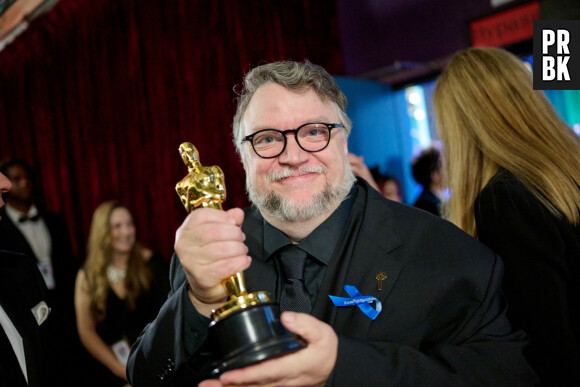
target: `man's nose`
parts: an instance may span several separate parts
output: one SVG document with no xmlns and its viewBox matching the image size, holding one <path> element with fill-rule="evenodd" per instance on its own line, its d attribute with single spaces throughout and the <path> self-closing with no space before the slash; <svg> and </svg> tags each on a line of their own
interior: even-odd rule
<svg viewBox="0 0 580 387">
<path fill-rule="evenodd" d="M 290 163 L 294 164 L 303 162 L 309 157 L 308 152 L 302 149 L 299 145 L 297 141 L 295 133 L 287 133 L 286 136 L 286 146 L 283 152 L 279 157 L 279 161 L 283 163 Z"/>
</svg>

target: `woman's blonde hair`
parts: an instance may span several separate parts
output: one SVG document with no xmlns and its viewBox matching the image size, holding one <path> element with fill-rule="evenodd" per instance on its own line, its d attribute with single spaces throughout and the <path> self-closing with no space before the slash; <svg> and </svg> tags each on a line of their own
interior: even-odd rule
<svg viewBox="0 0 580 387">
<path fill-rule="evenodd" d="M 111 229 L 110 218 L 114 209 L 127 207 L 116 201 L 106 201 L 99 205 L 94 212 L 88 240 L 87 257 L 84 265 L 91 301 L 91 310 L 97 321 L 102 321 L 106 315 L 106 302 L 110 286 L 107 276 L 107 267 L 111 264 L 112 256 Z M 141 292 L 150 288 L 152 277 L 152 273 L 145 261 L 143 248 L 140 243 L 136 242 L 129 253 L 125 283 L 127 293 L 126 300 L 130 309 L 134 309 L 136 305 L 136 299 Z"/>
<path fill-rule="evenodd" d="M 470 48 L 455 55 L 437 82 L 433 97 L 439 134 L 444 146 L 444 160 L 447 184 L 450 190 L 450 198 L 443 212 L 448 219 L 473 236 L 477 237 L 474 213 L 474 201 L 492 176 L 502 168 L 512 173 L 556 216 L 566 218 L 570 224 L 578 224 L 580 220 L 580 139 L 558 116 L 543 92 L 533 90 L 531 71 L 514 55 L 500 48 Z"/>
</svg>

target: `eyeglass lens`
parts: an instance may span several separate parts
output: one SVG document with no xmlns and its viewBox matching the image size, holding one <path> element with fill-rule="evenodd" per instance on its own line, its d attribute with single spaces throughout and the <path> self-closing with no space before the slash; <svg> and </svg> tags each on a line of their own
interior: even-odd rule
<svg viewBox="0 0 580 387">
<path fill-rule="evenodd" d="M 330 136 L 330 130 L 326 125 L 320 124 L 309 124 L 300 128 L 296 134 L 296 140 L 301 148 L 307 151 L 314 152 L 322 150 L 328 144 Z M 264 130 L 255 134 L 252 142 L 254 149 L 261 157 L 274 157 L 282 153 L 285 145 L 285 134 L 276 130 Z"/>
</svg>

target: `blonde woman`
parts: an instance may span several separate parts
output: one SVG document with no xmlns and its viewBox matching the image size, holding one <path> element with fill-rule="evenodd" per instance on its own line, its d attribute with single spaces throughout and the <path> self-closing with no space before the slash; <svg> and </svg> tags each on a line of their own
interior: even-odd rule
<svg viewBox="0 0 580 387">
<path fill-rule="evenodd" d="M 433 97 L 440 137 L 444 144 L 446 175 L 451 193 L 445 215 L 461 228 L 487 245 L 502 257 L 505 265 L 503 288 L 508 300 L 508 314 L 514 326 L 526 330 L 531 340 L 526 355 L 546 386 L 580 386 L 580 139 L 558 116 L 542 92 L 533 90 L 531 72 L 518 58 L 504 50 L 496 48 L 471 48 L 455 55 L 438 81 Z"/>
<path fill-rule="evenodd" d="M 107 201 L 98 206 L 94 213 L 89 236 L 86 261 L 77 276 L 75 292 L 75 302 L 78 332 L 82 343 L 96 361 L 86 383 L 98 386 L 126 385 L 125 365 L 130 347 L 146 324 L 154 319 L 169 290 L 167 265 L 163 259 L 136 241 L 136 230 L 131 213 L 126 207 L 116 201 Z"/>
</svg>

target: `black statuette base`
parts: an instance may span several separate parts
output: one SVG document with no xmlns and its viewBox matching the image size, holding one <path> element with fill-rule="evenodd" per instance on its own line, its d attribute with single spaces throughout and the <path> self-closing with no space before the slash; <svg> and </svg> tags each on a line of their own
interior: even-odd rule
<svg viewBox="0 0 580 387">
<path fill-rule="evenodd" d="M 287 331 L 280 322 L 280 314 L 278 305 L 274 303 L 262 303 L 238 311 L 210 324 L 210 331 L 216 338 L 221 356 L 221 360 L 214 365 L 212 372 L 212 376 L 216 377 L 227 371 L 248 366 L 264 360 L 282 356 L 306 347 L 306 342 L 298 336 Z"/>
</svg>

